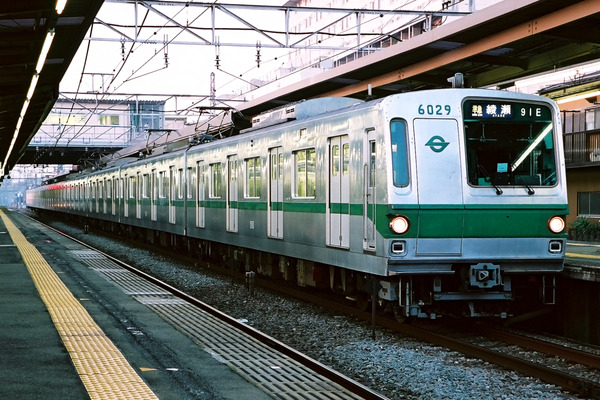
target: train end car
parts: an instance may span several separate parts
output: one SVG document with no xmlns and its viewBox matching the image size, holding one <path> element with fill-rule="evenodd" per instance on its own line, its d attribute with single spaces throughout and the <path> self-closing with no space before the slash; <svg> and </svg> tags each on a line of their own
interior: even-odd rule
<svg viewBox="0 0 600 400">
<path fill-rule="evenodd" d="M 309 286 L 328 288 L 349 298 L 368 299 L 370 291 L 376 290 L 378 303 L 401 317 L 433 318 L 450 313 L 472 317 L 489 316 L 507 317 L 526 309 L 546 307 L 556 302 L 555 276 L 562 270 L 566 242 L 565 219 L 568 210 L 565 171 L 559 111 L 555 103 L 542 97 L 502 91 L 458 88 L 397 94 L 367 102 L 350 99 L 317 99 L 290 105 L 255 118 L 256 126 L 235 136 L 71 177 L 27 191 L 27 207 L 66 213 L 100 221 L 113 229 L 125 229 L 151 241 L 180 242 L 201 257 L 230 255 L 241 268 Z"/>
</svg>

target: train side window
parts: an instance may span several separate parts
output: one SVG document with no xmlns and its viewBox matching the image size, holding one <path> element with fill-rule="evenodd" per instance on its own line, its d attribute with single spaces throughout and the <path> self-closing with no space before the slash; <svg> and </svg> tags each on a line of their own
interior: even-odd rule
<svg viewBox="0 0 600 400">
<path fill-rule="evenodd" d="M 134 199 L 136 196 L 136 177 L 134 176 L 130 176 L 128 182 L 128 191 L 129 197 L 130 199 Z"/>
<path fill-rule="evenodd" d="M 142 192 L 141 197 L 145 199 L 149 198 L 150 188 L 150 179 L 149 174 L 143 174 L 142 177 Z"/>
<path fill-rule="evenodd" d="M 372 141 L 369 141 L 369 150 L 370 154 L 369 159 L 369 187 L 375 187 L 376 167 L 377 156 L 376 149 L 376 143 L 374 140 L 370 140 Z"/>
<path fill-rule="evenodd" d="M 409 181 L 408 165 L 407 136 L 406 122 L 403 120 L 396 119 L 391 121 L 390 128 L 391 139 L 392 161 L 393 181 L 395 186 L 399 186 L 400 187 L 408 185 Z"/>
<path fill-rule="evenodd" d="M 111 199 L 112 197 L 112 181 L 110 178 L 106 180 L 106 197 L 107 199 Z"/>
<path fill-rule="evenodd" d="M 331 150 L 332 156 L 332 164 L 331 162 L 332 169 L 331 174 L 332 172 L 332 176 L 338 176 L 340 167 L 340 146 L 338 145 L 334 145 Z"/>
<path fill-rule="evenodd" d="M 294 168 L 295 174 L 294 197 L 303 198 L 314 198 L 316 195 L 316 152 L 314 148 L 310 149 L 306 149 L 294 152 Z"/>
<path fill-rule="evenodd" d="M 169 183 L 167 178 L 165 175 L 165 171 L 160 171 L 159 174 L 159 187 L 158 185 L 159 193 L 159 198 L 166 198 L 166 193 L 167 195 Z"/>
<path fill-rule="evenodd" d="M 222 164 L 220 163 L 215 163 L 210 165 L 211 174 L 209 194 L 209 197 L 214 198 L 222 198 L 222 175 L 223 177 Z"/>
<path fill-rule="evenodd" d="M 196 193 L 196 189 L 195 185 L 196 181 L 196 172 L 194 168 L 188 167 L 186 173 L 186 190 L 187 194 L 186 195 L 187 199 L 193 199 L 194 194 Z"/>
<path fill-rule="evenodd" d="M 246 164 L 245 195 L 246 198 L 261 198 L 261 162 L 260 157 L 255 157 L 246 160 L 245 163 Z"/>
<path fill-rule="evenodd" d="M 184 197 L 183 175 L 183 169 L 178 169 L 177 173 L 176 184 L 177 198 L 179 199 L 183 199 Z"/>
<path fill-rule="evenodd" d="M 342 175 L 346 176 L 349 175 L 350 152 L 348 143 L 344 143 L 346 144 L 343 144 L 342 153 Z"/>
</svg>

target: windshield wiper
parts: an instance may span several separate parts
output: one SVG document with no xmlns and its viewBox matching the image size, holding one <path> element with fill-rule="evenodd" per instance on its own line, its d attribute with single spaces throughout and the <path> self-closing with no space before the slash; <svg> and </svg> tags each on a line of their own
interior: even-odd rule
<svg viewBox="0 0 600 400">
<path fill-rule="evenodd" d="M 534 189 L 529 186 L 526 182 L 523 182 L 523 184 L 527 189 L 528 195 L 532 195 L 536 193 L 535 192 Z"/>
<path fill-rule="evenodd" d="M 521 180 L 520 184 L 522 184 L 527 190 L 528 195 L 532 195 L 536 193 L 535 192 L 533 188 L 528 184 L 525 177 L 518 175 L 516 176 L 515 177 L 515 182 L 517 185 L 517 178 L 521 178 L 518 180 Z"/>
<path fill-rule="evenodd" d="M 503 194 L 503 193 L 502 189 L 497 186 L 494 182 L 489 174 L 482 165 L 478 164 L 477 163 L 477 168 L 483 173 L 486 180 L 490 182 L 490 183 L 496 191 L 496 194 L 499 195 Z"/>
</svg>

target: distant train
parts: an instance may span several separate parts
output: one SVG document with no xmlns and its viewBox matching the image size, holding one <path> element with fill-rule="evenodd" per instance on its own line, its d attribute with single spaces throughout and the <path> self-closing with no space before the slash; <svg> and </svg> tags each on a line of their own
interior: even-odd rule
<svg viewBox="0 0 600 400">
<path fill-rule="evenodd" d="M 253 127 L 230 137 L 156 154 L 104 169 L 66 175 L 26 192 L 27 207 L 81 216 L 114 231 L 120 230 L 160 244 L 185 247 L 200 257 L 227 257 L 232 266 L 308 286 L 324 288 L 364 302 L 369 291 L 378 293 L 378 302 L 402 317 L 429 317 L 452 312 L 470 316 L 510 316 L 520 308 L 542 307 L 555 302 L 555 275 L 562 270 L 566 244 L 565 219 L 568 209 L 559 112 L 555 103 L 545 98 L 504 91 L 476 89 L 445 89 L 398 94 L 367 102 L 346 98 L 313 99 L 276 109 L 254 118 Z"/>
</svg>

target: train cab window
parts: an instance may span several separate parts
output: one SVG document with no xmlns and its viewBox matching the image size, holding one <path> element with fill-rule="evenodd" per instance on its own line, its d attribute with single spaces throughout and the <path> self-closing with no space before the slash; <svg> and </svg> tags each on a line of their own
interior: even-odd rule
<svg viewBox="0 0 600 400">
<path fill-rule="evenodd" d="M 222 163 L 215 163 L 210 165 L 211 174 L 210 183 L 209 193 L 209 197 L 214 198 L 221 198 L 223 190 L 222 185 L 222 176 L 223 178 Z"/>
<path fill-rule="evenodd" d="M 391 141 L 392 167 L 394 185 L 400 187 L 405 186 L 409 183 L 407 142 L 406 121 L 397 119 L 391 121 L 390 128 Z"/>
<path fill-rule="evenodd" d="M 295 174 L 294 197 L 303 198 L 314 198 L 316 195 L 316 152 L 314 148 L 312 149 L 307 149 L 294 152 L 294 167 Z"/>
<path fill-rule="evenodd" d="M 246 168 L 245 191 L 245 198 L 260 198 L 261 194 L 261 161 L 260 157 L 256 157 L 245 160 Z"/>
<path fill-rule="evenodd" d="M 468 100 L 463 106 L 467 159 L 468 181 L 471 186 L 523 186 L 528 188 L 536 186 L 552 186 L 556 184 L 556 159 L 552 115 L 551 109 L 547 105 L 511 102 Z"/>
</svg>

